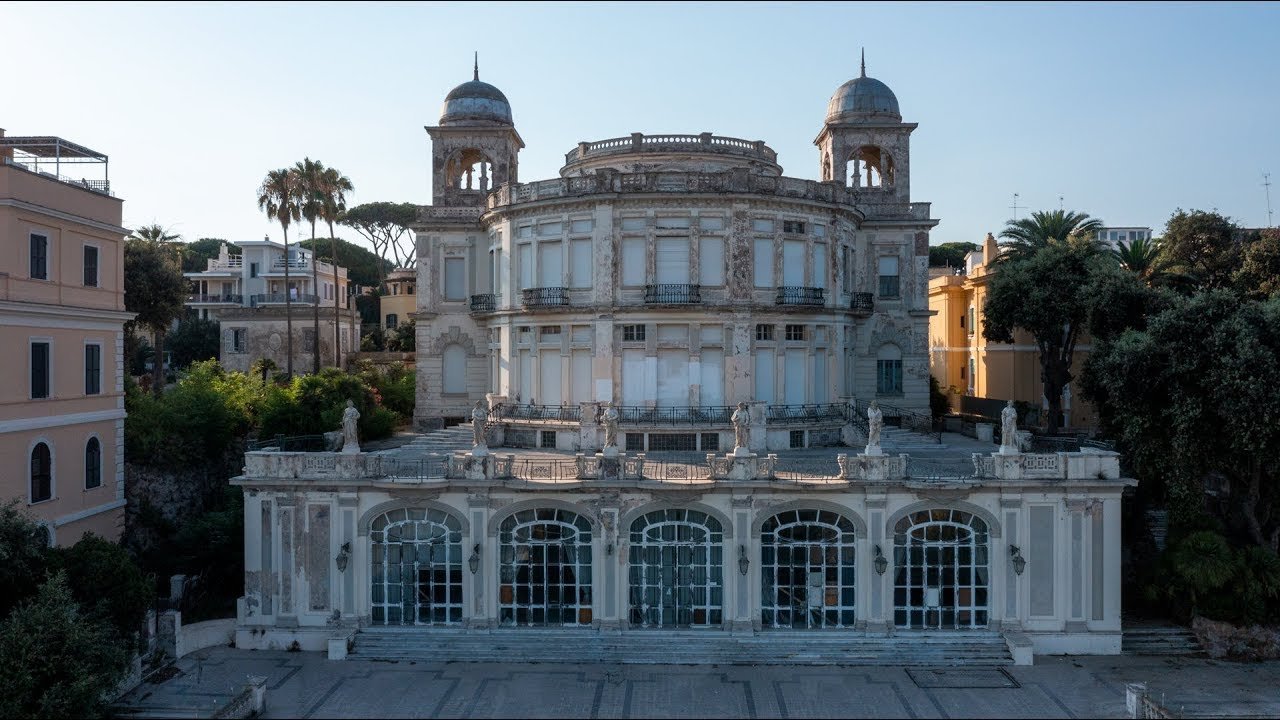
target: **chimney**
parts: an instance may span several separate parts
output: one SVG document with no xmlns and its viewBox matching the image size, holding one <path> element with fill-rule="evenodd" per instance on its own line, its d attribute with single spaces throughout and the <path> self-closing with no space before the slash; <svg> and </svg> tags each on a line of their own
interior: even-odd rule
<svg viewBox="0 0 1280 720">
<path fill-rule="evenodd" d="M 983 264 L 988 265 L 995 260 L 998 250 L 997 244 L 994 237 L 991 233 L 987 233 L 986 237 L 983 244 Z"/>
</svg>

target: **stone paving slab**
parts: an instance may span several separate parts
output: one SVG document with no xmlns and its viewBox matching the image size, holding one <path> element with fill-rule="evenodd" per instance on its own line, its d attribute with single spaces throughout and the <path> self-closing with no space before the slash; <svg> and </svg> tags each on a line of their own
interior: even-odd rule
<svg viewBox="0 0 1280 720">
<path fill-rule="evenodd" d="M 688 718 L 711 717 L 781 718 L 822 717 L 958 718 L 1005 717 L 1048 718 L 1125 717 L 1125 683 L 1147 682 L 1152 695 L 1181 717 L 1280 717 L 1280 663 L 1236 664 L 1203 659 L 1118 656 L 1038 657 L 1034 666 L 1005 668 L 1019 687 L 981 688 L 920 687 L 904 668 L 747 666 L 623 666 L 613 665 L 379 662 L 358 660 L 330 661 L 321 653 L 238 650 L 220 647 L 200 651 L 177 661 L 182 674 L 160 684 L 145 683 L 126 697 L 121 705 L 135 712 L 160 711 L 171 716 L 186 710 L 205 716 L 240 689 L 248 675 L 267 676 L 266 717 L 371 718 L 387 717 Z"/>
</svg>

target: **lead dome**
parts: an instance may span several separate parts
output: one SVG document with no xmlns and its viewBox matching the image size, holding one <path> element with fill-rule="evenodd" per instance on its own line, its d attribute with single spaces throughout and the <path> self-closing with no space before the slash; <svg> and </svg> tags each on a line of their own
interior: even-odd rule
<svg viewBox="0 0 1280 720">
<path fill-rule="evenodd" d="M 479 80 L 477 67 L 473 80 L 464 83 L 451 90 L 445 98 L 439 123 L 441 126 L 462 124 L 483 123 L 494 123 L 513 126 L 512 114 L 510 104 L 505 95 L 495 86 Z"/>
<path fill-rule="evenodd" d="M 830 99 L 826 119 L 827 123 L 885 119 L 901 123 L 901 116 L 896 96 L 888 86 L 880 80 L 866 76 L 865 59 L 861 68 L 861 75 L 841 85 Z"/>
</svg>

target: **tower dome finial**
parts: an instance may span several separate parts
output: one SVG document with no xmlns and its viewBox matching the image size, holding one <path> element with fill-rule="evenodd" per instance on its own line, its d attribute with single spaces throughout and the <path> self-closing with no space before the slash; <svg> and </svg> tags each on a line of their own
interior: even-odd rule
<svg viewBox="0 0 1280 720">
<path fill-rule="evenodd" d="M 861 53 L 861 77 L 866 78 L 865 63 L 865 47 L 863 47 Z"/>
<path fill-rule="evenodd" d="M 478 74 L 478 51 L 475 51 L 474 67 L 473 72 L 474 72 L 473 79 L 478 80 L 479 79 Z M 864 72 L 865 75 L 865 69 Z"/>
</svg>

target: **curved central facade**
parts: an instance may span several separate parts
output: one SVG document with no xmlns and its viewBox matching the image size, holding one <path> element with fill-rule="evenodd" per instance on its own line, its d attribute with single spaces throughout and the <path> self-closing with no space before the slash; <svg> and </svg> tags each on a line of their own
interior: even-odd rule
<svg viewBox="0 0 1280 720">
<path fill-rule="evenodd" d="M 915 126 L 860 107 L 829 116 L 816 140 L 821 181 L 787 177 L 766 143 L 704 133 L 628 136 L 582 143 L 568 152 L 558 179 L 516 183 L 517 153 L 523 146 L 502 93 L 486 92 L 483 102 L 503 106 L 475 119 L 449 110 L 467 104 L 470 82 L 451 92 L 440 125 L 426 128 L 433 138 L 434 203 L 421 208 L 418 227 L 418 417 L 423 428 L 468 415 L 477 400 L 503 409 L 508 445 L 584 450 L 600 448 L 600 433 L 580 429 L 605 402 L 619 407 L 628 450 L 718 450 L 731 444 L 730 409 L 742 401 L 768 430 L 751 441 L 757 450 L 840 444 L 840 419 L 829 409 L 852 398 L 927 413 L 927 261 L 929 204 L 910 202 L 908 139 Z"/>
</svg>

